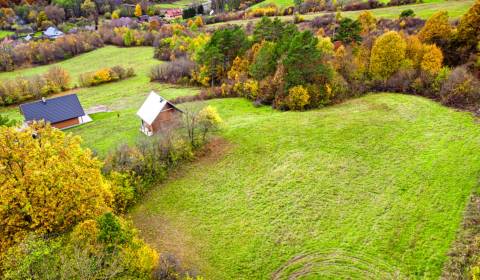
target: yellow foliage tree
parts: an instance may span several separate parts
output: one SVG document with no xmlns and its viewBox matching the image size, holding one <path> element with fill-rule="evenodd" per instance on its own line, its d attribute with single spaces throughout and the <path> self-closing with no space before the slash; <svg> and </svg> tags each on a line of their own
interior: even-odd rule
<svg viewBox="0 0 480 280">
<path fill-rule="evenodd" d="M 423 48 L 423 55 L 422 60 L 420 64 L 421 70 L 427 73 L 432 76 L 436 75 L 440 71 L 442 67 L 443 57 L 442 51 L 435 45 L 425 45 Z"/>
<path fill-rule="evenodd" d="M 5 249 L 20 241 L 30 232 L 40 234 L 62 232 L 72 227 L 80 221 L 98 216 L 109 209 L 112 198 L 109 186 L 102 177 L 100 170 L 101 162 L 93 157 L 89 150 L 83 150 L 80 145 L 80 138 L 62 132 L 41 123 L 36 123 L 31 127 L 20 130 L 6 127 L 0 127 L 0 252 L 5 252 Z"/>
<path fill-rule="evenodd" d="M 439 42 L 443 40 L 448 40 L 452 34 L 452 28 L 448 20 L 449 19 L 447 11 L 439 11 L 431 16 L 426 22 L 422 29 L 420 31 L 418 35 L 420 39 L 424 42 L 428 43 L 432 43 Z"/>
<path fill-rule="evenodd" d="M 116 11 L 113 11 L 112 15 L 112 19 L 119 19 L 120 17 L 120 12 L 118 10 L 114 10 Z"/>
<path fill-rule="evenodd" d="M 142 9 L 140 4 L 136 4 L 135 9 L 134 15 L 137 17 L 143 16 L 142 15 Z"/>
<path fill-rule="evenodd" d="M 413 36 L 408 36 L 405 38 L 406 44 L 406 58 L 412 61 L 414 67 L 417 68 L 419 67 L 423 57 L 424 53 L 424 45 L 416 35 L 411 35 Z"/>
<path fill-rule="evenodd" d="M 458 32 L 458 37 L 467 47 L 471 48 L 475 48 L 480 40 L 480 0 L 476 0 L 476 1 L 470 8 L 467 13 L 463 15 L 457 28 Z"/>
<path fill-rule="evenodd" d="M 379 80 L 386 80 L 400 68 L 405 58 L 406 52 L 406 43 L 402 37 L 395 31 L 391 31 L 386 33 L 385 33 L 376 39 L 372 49 L 370 61 L 370 72 L 373 78 Z"/>
<path fill-rule="evenodd" d="M 375 30 L 376 26 L 376 20 L 374 16 L 368 11 L 363 11 L 358 17 L 358 21 L 360 22 L 362 29 L 362 34 L 365 35 L 374 30 Z"/>
<path fill-rule="evenodd" d="M 304 87 L 299 85 L 300 86 L 296 86 L 289 89 L 287 98 L 286 99 L 286 104 L 289 109 L 294 110 L 302 110 L 309 104 L 310 98 L 308 91 Z"/>
<path fill-rule="evenodd" d="M 203 20 L 201 16 L 198 16 L 196 17 L 194 22 L 196 26 L 201 27 L 205 24 L 204 23 Z"/>
</svg>

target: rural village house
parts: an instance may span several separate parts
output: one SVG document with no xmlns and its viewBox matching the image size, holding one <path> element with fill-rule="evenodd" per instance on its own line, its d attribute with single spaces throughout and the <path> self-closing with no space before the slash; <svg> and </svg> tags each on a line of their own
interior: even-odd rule
<svg viewBox="0 0 480 280">
<path fill-rule="evenodd" d="M 49 99 L 42 98 L 42 100 L 20 105 L 20 110 L 25 119 L 25 124 L 29 124 L 34 121 L 39 121 L 43 120 L 49 123 L 54 127 L 61 129 L 63 129 L 75 126 L 92 121 L 92 120 L 84 111 L 76 94 L 72 94 Z"/>
<path fill-rule="evenodd" d="M 48 27 L 43 33 L 44 36 L 49 39 L 56 39 L 63 36 L 64 34 L 63 32 L 54 27 Z"/>
<path fill-rule="evenodd" d="M 147 98 L 138 111 L 137 114 L 141 119 L 141 126 L 140 130 L 147 135 L 150 136 L 163 130 L 168 129 L 175 126 L 179 123 L 182 111 L 168 101 L 152 91 Z"/>
</svg>

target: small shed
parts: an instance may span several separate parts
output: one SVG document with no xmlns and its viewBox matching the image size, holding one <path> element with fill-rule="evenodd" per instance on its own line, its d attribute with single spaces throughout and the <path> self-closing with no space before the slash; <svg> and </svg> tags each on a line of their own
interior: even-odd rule
<svg viewBox="0 0 480 280">
<path fill-rule="evenodd" d="M 60 129 L 64 129 L 68 128 L 92 121 L 92 120 L 84 111 L 76 94 L 72 94 L 49 99 L 42 98 L 42 100 L 37 101 L 20 105 L 20 110 L 25 119 L 25 124 L 29 124 L 34 121 L 39 121 L 43 120 L 51 124 L 52 126 Z"/>
<path fill-rule="evenodd" d="M 56 39 L 63 36 L 64 34 L 63 32 L 54 27 L 48 27 L 43 33 L 43 35 L 49 39 Z"/>
<path fill-rule="evenodd" d="M 144 102 L 140 108 L 137 113 L 141 120 L 141 126 L 140 130 L 148 136 L 155 134 L 162 131 L 176 126 L 180 123 L 180 119 L 182 111 L 173 104 L 160 96 L 156 93 L 152 91 Z"/>
</svg>

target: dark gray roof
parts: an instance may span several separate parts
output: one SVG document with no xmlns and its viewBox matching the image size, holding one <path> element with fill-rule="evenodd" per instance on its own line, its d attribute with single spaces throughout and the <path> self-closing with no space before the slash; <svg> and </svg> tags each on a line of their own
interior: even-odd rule
<svg viewBox="0 0 480 280">
<path fill-rule="evenodd" d="M 85 113 L 82 107 L 76 94 L 72 94 L 49 99 L 33 102 L 20 105 L 20 109 L 25 118 L 25 121 L 44 120 L 48 122 L 53 123 L 59 122 L 77 117 L 84 116 Z"/>
</svg>

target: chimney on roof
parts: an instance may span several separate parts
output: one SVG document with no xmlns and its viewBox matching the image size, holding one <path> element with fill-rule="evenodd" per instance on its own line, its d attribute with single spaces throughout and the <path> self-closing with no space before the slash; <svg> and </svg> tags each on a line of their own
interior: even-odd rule
<svg viewBox="0 0 480 280">
<path fill-rule="evenodd" d="M 46 101 L 45 97 L 42 97 L 42 101 L 45 105 Z"/>
</svg>

